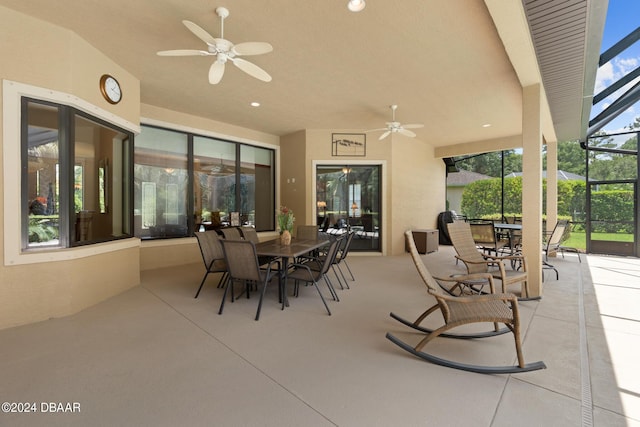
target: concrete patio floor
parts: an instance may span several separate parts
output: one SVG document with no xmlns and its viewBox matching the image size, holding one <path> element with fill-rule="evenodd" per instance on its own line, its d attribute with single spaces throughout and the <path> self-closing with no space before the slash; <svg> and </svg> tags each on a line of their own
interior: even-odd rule
<svg viewBox="0 0 640 427">
<path fill-rule="evenodd" d="M 548 369 L 512 375 L 482 375 L 437 366 L 416 358 L 385 339 L 386 331 L 415 344 L 421 335 L 388 317 L 390 310 L 411 320 L 432 304 L 408 254 L 390 257 L 349 255 L 348 261 L 357 279 L 348 290 L 338 290 L 341 302 L 329 301 L 333 316 L 328 316 L 314 288 L 304 288 L 284 311 L 279 310 L 275 285 L 268 291 L 259 322 L 253 321 L 258 296 L 226 304 L 223 315 L 216 314 L 223 290 L 215 288 L 217 277 L 211 277 L 198 299 L 193 298 L 204 270 L 201 264 L 142 272 L 142 285 L 72 316 L 0 331 L 0 401 L 37 404 L 38 413 L 0 413 L 0 425 L 15 426 L 402 426 L 640 426 L 640 369 L 636 366 L 640 345 L 640 259 L 585 255 L 580 264 L 575 254 L 553 260 L 561 279 L 547 270 L 542 301 L 520 302 L 524 356 L 527 362 L 543 360 Z M 502 365 L 515 363 L 512 334 L 472 341 L 437 338 L 427 349 L 436 355 L 469 363 Z M 463 268 L 455 265 L 451 246 L 441 246 L 438 252 L 422 257 L 434 275 L 450 274 Z M 63 413 L 41 412 L 43 402 L 79 403 L 80 412 Z"/>
</svg>

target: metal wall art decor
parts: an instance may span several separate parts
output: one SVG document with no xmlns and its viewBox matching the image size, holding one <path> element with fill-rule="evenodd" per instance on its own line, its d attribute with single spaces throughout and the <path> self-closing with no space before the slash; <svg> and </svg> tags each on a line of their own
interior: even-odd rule
<svg viewBox="0 0 640 427">
<path fill-rule="evenodd" d="M 333 133 L 332 136 L 332 156 L 366 156 L 366 134 Z"/>
</svg>

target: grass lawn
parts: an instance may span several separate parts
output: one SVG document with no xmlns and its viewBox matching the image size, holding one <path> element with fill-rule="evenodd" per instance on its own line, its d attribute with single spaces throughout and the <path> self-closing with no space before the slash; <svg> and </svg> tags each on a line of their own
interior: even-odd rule
<svg viewBox="0 0 640 427">
<path fill-rule="evenodd" d="M 635 237 L 631 234 L 607 233 L 592 233 L 592 240 L 604 240 L 608 241 L 629 242 L 633 242 Z M 587 249 L 586 248 L 586 235 L 584 232 L 572 231 L 570 237 L 563 244 L 563 246 L 572 247 L 583 250 Z"/>
</svg>

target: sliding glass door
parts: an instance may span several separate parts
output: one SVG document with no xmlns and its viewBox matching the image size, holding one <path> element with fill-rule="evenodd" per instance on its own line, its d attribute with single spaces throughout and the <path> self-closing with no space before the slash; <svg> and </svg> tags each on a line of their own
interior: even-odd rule
<svg viewBox="0 0 640 427">
<path fill-rule="evenodd" d="M 321 231 L 330 234 L 341 234 L 350 231 L 355 233 L 351 248 L 355 251 L 380 251 L 381 217 L 381 165 L 318 165 L 316 171 L 316 185 L 317 223 Z"/>
</svg>

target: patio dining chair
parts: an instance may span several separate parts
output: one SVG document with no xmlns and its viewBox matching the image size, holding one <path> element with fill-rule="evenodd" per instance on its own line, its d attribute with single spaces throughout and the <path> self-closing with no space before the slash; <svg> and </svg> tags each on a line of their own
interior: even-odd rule
<svg viewBox="0 0 640 427">
<path fill-rule="evenodd" d="M 411 346 L 390 333 L 386 334 L 387 339 L 412 354 L 432 363 L 452 368 L 473 372 L 495 374 L 524 372 L 547 368 L 542 361 L 526 364 L 523 357 L 520 335 L 520 322 L 517 297 L 513 294 L 497 293 L 491 293 L 483 295 L 453 296 L 443 291 L 437 281 L 456 281 L 460 278 L 436 278 L 432 276 L 423 262 L 416 247 L 411 231 L 406 231 L 405 235 L 411 256 L 419 275 L 426 286 L 428 294 L 436 298 L 436 303 L 419 316 L 415 322 L 410 323 L 391 313 L 392 317 L 404 324 L 427 335 L 415 346 Z M 462 339 L 490 337 L 503 334 L 511 331 L 514 337 L 517 360 L 517 365 L 509 366 L 483 366 L 467 364 L 444 359 L 423 351 L 424 346 L 437 337 L 458 338 Z M 469 324 L 486 322 L 493 323 L 494 327 L 492 331 L 470 335 L 449 334 L 445 333 L 453 328 Z M 444 321 L 444 325 L 434 330 L 423 328 L 419 326 L 429 315 L 436 312 L 440 312 Z M 486 273 L 480 273 L 464 278 L 471 280 L 482 278 L 490 282 L 493 292 L 493 281 L 491 275 Z M 497 329 L 500 323 L 507 326 L 503 329 Z M 469 344 L 476 341 L 468 340 Z"/>
<path fill-rule="evenodd" d="M 337 254 L 335 258 L 335 265 L 340 273 L 347 289 L 349 289 L 349 285 L 340 265 L 344 263 L 348 271 L 352 281 L 355 281 L 355 278 L 348 264 L 346 259 L 350 249 L 355 233 L 353 232 L 349 232 L 346 238 L 342 238 L 342 243 Z"/>
<path fill-rule="evenodd" d="M 290 266 L 292 269 L 287 272 L 287 279 L 294 279 L 294 296 L 298 297 L 300 282 L 312 283 L 316 289 L 329 315 L 332 314 L 321 291 L 318 286 L 319 280 L 324 280 L 334 300 L 339 301 L 337 294 L 331 282 L 327 276 L 329 270 L 337 252 L 339 243 L 338 241 L 332 241 L 323 260 L 313 260 L 302 263 L 295 263 Z"/>
<path fill-rule="evenodd" d="M 218 282 L 218 288 L 222 287 L 225 283 L 228 276 L 227 267 L 224 257 L 224 253 L 220 242 L 220 238 L 216 231 L 195 232 L 194 234 L 197 240 L 205 267 L 206 270 L 196 294 L 194 298 L 198 298 L 200 292 L 207 278 L 210 273 L 223 273 Z"/>
<path fill-rule="evenodd" d="M 257 310 L 255 320 L 259 320 L 262 305 L 267 286 L 272 279 L 276 276 L 279 271 L 278 267 L 272 268 L 279 261 L 273 261 L 269 263 L 266 269 L 261 269 L 258 259 L 254 242 L 247 240 L 221 240 L 223 250 L 225 259 L 228 269 L 229 279 L 223 295 L 218 314 L 222 314 L 227 294 L 231 288 L 231 301 L 234 302 L 234 294 L 233 285 L 235 281 L 240 281 L 244 284 L 248 299 L 251 284 L 261 284 L 262 286 Z M 282 297 L 282 309 L 284 309 L 285 299 Z"/>
<path fill-rule="evenodd" d="M 502 288 L 502 292 L 507 292 L 507 287 L 511 285 L 520 283 L 522 291 L 519 300 L 539 299 L 540 297 L 530 297 L 529 292 L 527 266 L 526 259 L 522 254 L 515 254 L 503 256 L 494 256 L 482 253 L 477 249 L 476 244 L 472 235 L 469 223 L 460 222 L 448 223 L 448 229 L 451 241 L 457 254 L 455 258 L 462 261 L 465 265 L 469 274 L 478 273 L 491 273 L 492 277 L 501 281 Z M 508 262 L 515 266 L 517 265 L 519 269 L 507 269 L 504 262 Z"/>
<path fill-rule="evenodd" d="M 260 242 L 259 237 L 254 227 L 245 226 L 238 229 L 240 231 L 242 239 L 250 241 L 257 245 Z M 259 255 L 258 259 L 260 266 L 265 265 L 274 260 L 274 257 L 264 256 Z M 229 239 L 238 240 L 237 236 L 234 231 L 229 231 L 230 235 Z"/>
<path fill-rule="evenodd" d="M 220 229 L 222 234 L 226 240 L 242 240 L 243 238 L 239 227 L 226 227 Z"/>
<path fill-rule="evenodd" d="M 511 245 L 509 239 L 503 235 L 496 232 L 493 222 L 489 221 L 484 221 L 482 222 L 475 222 L 469 223 L 470 230 L 477 247 L 481 249 L 486 253 L 490 255 L 492 254 L 497 255 L 504 248 Z"/>
<path fill-rule="evenodd" d="M 318 226 L 314 225 L 299 225 L 296 229 L 296 239 L 315 240 L 318 238 Z"/>
</svg>

